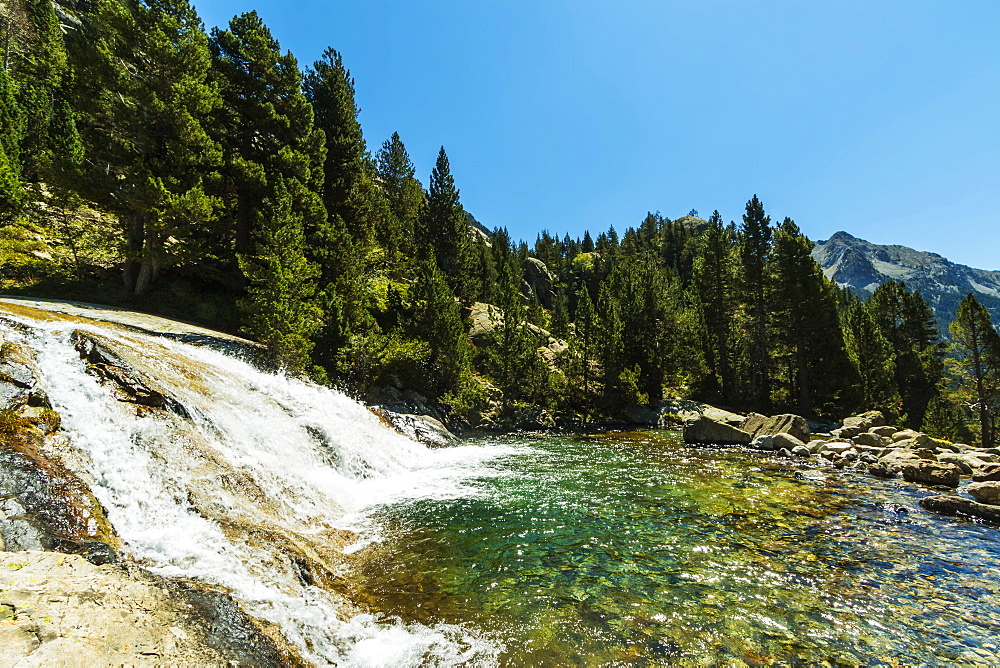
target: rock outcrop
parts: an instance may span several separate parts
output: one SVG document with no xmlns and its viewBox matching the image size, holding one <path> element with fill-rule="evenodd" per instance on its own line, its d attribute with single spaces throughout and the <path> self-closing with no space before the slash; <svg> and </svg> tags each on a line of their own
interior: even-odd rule
<svg viewBox="0 0 1000 668">
<path fill-rule="evenodd" d="M 301 658 L 270 639 L 260 628 L 223 594 L 180 583 L 169 582 L 131 565 L 94 565 L 79 556 L 47 552 L 29 551 L 16 553 L 0 552 L 0 576 L 4 582 L 0 595 L 0 664 L 10 666 L 87 666 L 233 665 L 280 666 L 301 662 Z"/>
<path fill-rule="evenodd" d="M 704 445 L 749 445 L 753 438 L 747 431 L 711 419 L 705 416 L 700 416 L 685 423 L 683 431 L 684 443 Z"/>
<path fill-rule="evenodd" d="M 31 350 L 12 341 L 0 344 L 0 368 L 7 370 L 0 380 L 0 396 L 6 397 L 0 408 L 0 550 L 53 550 L 84 555 L 95 563 L 115 562 L 121 544 L 99 501 L 93 496 L 88 485 L 61 460 L 58 451 L 62 436 L 55 433 L 60 425 L 59 415 L 53 410 L 39 384 L 39 377 Z"/>
<path fill-rule="evenodd" d="M 429 415 L 401 413 L 395 412 L 379 406 L 373 406 L 369 409 L 390 426 L 400 433 L 412 439 L 432 447 L 445 447 L 456 445 L 459 440 L 441 421 Z"/>
<path fill-rule="evenodd" d="M 995 505 L 1000 505 L 1000 481 L 988 481 L 986 482 L 973 482 L 965 488 L 965 491 L 977 501 L 982 504 Z"/>
<path fill-rule="evenodd" d="M 532 294 L 537 297 L 542 306 L 547 309 L 552 309 L 554 295 L 553 286 L 557 278 L 540 259 L 529 257 L 522 263 L 523 279 Z"/>
</svg>

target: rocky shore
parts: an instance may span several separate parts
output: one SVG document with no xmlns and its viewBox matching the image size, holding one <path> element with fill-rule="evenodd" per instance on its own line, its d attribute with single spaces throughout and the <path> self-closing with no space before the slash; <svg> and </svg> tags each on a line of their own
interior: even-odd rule
<svg viewBox="0 0 1000 668">
<path fill-rule="evenodd" d="M 880 412 L 872 411 L 844 419 L 840 425 L 825 433 L 813 433 L 809 422 L 803 417 L 789 414 L 770 416 L 751 414 L 741 419 L 719 420 L 702 414 L 685 422 L 683 436 L 687 444 L 738 446 L 773 453 L 781 457 L 810 459 L 816 463 L 839 469 L 851 468 L 884 479 L 901 477 L 905 481 L 925 486 L 941 493 L 921 499 L 921 505 L 931 511 L 963 517 L 976 518 L 1000 524 L 1000 449 L 979 447 L 936 439 L 924 433 L 888 425 Z"/>
</svg>

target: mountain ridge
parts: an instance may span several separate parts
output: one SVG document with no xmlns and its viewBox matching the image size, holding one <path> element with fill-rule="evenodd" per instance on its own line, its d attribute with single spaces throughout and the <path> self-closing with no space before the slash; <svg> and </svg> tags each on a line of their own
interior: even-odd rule
<svg viewBox="0 0 1000 668">
<path fill-rule="evenodd" d="M 1000 271 L 979 269 L 952 262 L 938 253 L 917 250 L 901 245 L 879 245 L 854 236 L 845 231 L 838 231 L 826 240 L 816 242 L 812 254 L 828 278 L 866 299 L 880 285 L 890 280 L 903 281 L 909 289 L 919 291 L 932 307 L 940 328 L 944 331 L 953 319 L 959 303 L 970 291 L 986 307 L 994 321 L 1000 320 Z"/>
</svg>

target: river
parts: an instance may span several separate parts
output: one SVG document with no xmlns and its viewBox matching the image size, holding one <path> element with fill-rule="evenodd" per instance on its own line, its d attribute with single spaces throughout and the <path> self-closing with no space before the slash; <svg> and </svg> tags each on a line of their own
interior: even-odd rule
<svg viewBox="0 0 1000 668">
<path fill-rule="evenodd" d="M 1000 662 L 1000 533 L 993 527 L 928 514 L 916 502 L 930 491 L 902 481 L 888 481 L 742 451 L 685 448 L 675 431 L 489 440 L 483 446 L 513 448 L 509 454 L 484 461 L 466 483 L 468 493 L 448 499 L 412 499 L 378 507 L 368 517 L 383 539 L 368 547 L 356 571 L 360 596 L 385 613 L 425 624 L 461 624 L 498 644 L 501 665 L 825 664 L 904 665 L 993 664 Z"/>
</svg>

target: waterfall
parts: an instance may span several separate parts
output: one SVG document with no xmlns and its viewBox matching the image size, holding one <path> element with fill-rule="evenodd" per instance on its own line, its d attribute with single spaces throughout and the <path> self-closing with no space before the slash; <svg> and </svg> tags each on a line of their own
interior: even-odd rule
<svg viewBox="0 0 1000 668">
<path fill-rule="evenodd" d="M 498 643 L 460 626 L 408 624 L 364 611 L 342 596 L 347 556 L 379 537 L 367 511 L 380 504 L 413 497 L 445 498 L 470 492 L 462 483 L 482 462 L 504 450 L 474 446 L 432 450 L 390 430 L 362 405 L 339 392 L 282 375 L 263 372 L 246 361 L 205 347 L 91 323 L 25 321 L 26 332 L 8 331 L 34 348 L 46 392 L 58 413 L 81 476 L 88 481 L 125 544 L 126 553 L 155 574 L 192 580 L 226 589 L 248 614 L 275 624 L 304 657 L 318 664 L 371 666 L 493 664 L 500 650 Z M 88 371 L 72 340 L 73 330 L 106 340 L 147 378 L 152 378 L 184 411 L 146 410 L 115 398 L 112 388 Z"/>
</svg>

